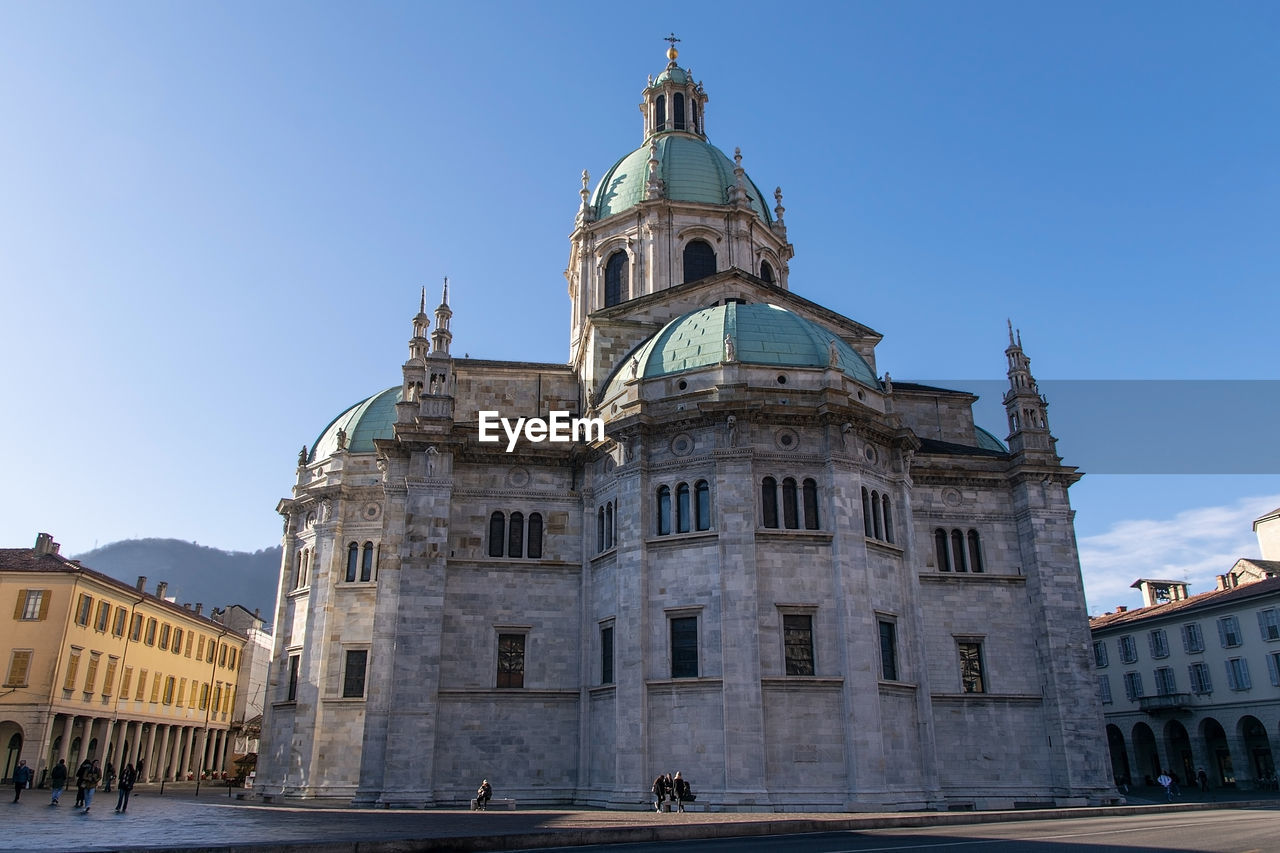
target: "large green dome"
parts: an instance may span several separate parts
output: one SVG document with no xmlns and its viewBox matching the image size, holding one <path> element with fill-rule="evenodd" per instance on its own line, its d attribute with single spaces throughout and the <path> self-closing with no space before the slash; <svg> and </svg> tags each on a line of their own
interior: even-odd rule
<svg viewBox="0 0 1280 853">
<path fill-rule="evenodd" d="M 736 183 L 734 163 L 714 145 L 694 136 L 675 133 L 659 135 L 655 139 L 657 146 L 658 174 L 665 184 L 664 197 L 674 200 L 725 205 L 730 202 L 730 192 Z M 605 175 L 595 188 L 591 203 L 596 219 L 604 219 L 629 209 L 644 199 L 648 178 L 649 145 L 646 144 L 620 159 Z M 752 210 L 767 224 L 772 221 L 760 191 L 748 176 L 745 187 Z"/>
<path fill-rule="evenodd" d="M 605 396 L 612 396 L 632 374 L 629 366 L 634 359 L 637 363 L 635 376 L 653 378 L 720 363 L 726 359 L 725 339 L 733 340 L 735 361 L 746 364 L 780 367 L 826 367 L 830 364 L 832 343 L 836 348 L 838 368 L 849 377 L 869 387 L 879 389 L 880 385 L 869 365 L 850 345 L 833 332 L 788 310 L 772 304 L 733 302 L 693 311 L 672 320 L 630 354 L 615 369 Z"/>
<path fill-rule="evenodd" d="M 346 409 L 327 425 L 315 442 L 308 458 L 309 463 L 326 458 L 338 451 L 338 430 L 344 430 L 346 434 L 346 449 L 353 452 L 373 452 L 375 448 L 373 442 L 375 438 L 392 438 L 397 415 L 395 404 L 401 401 L 402 387 L 395 386 L 363 400 Z"/>
</svg>

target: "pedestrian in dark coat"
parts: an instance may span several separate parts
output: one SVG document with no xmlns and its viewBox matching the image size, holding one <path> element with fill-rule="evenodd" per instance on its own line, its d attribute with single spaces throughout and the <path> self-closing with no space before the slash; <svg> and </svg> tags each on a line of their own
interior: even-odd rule
<svg viewBox="0 0 1280 853">
<path fill-rule="evenodd" d="M 126 764 L 119 776 L 117 783 L 118 799 L 115 811 L 119 813 L 126 813 L 131 791 L 134 786 L 135 780 L 135 772 L 132 764 Z"/>
<path fill-rule="evenodd" d="M 68 776 L 68 769 L 64 759 L 59 759 L 58 763 L 53 769 L 51 773 L 51 801 L 50 805 L 55 806 L 59 805 L 59 801 L 67 782 Z"/>
<path fill-rule="evenodd" d="M 75 807 L 79 808 L 84 807 L 85 793 L 85 776 L 92 768 L 92 761 L 86 758 L 76 771 L 76 777 L 77 793 Z"/>
<path fill-rule="evenodd" d="M 651 792 L 655 799 L 655 811 L 662 812 L 662 805 L 668 793 L 667 781 L 668 777 L 663 774 L 659 774 L 655 779 L 651 788 Z"/>
<path fill-rule="evenodd" d="M 94 794 L 102 777 L 102 773 L 98 761 L 93 761 L 89 770 L 85 772 L 83 776 L 84 792 L 84 808 L 86 815 L 90 810 Z"/>
<path fill-rule="evenodd" d="M 15 797 L 13 803 L 19 803 L 21 793 L 28 785 L 32 777 L 33 772 L 25 760 L 20 760 L 18 767 L 13 772 L 12 779 L 15 790 Z"/>
</svg>

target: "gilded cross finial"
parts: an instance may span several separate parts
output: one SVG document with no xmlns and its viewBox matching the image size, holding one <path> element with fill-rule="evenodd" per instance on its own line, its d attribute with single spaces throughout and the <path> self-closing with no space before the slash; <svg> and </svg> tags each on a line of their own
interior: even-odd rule
<svg viewBox="0 0 1280 853">
<path fill-rule="evenodd" d="M 663 39 L 668 41 L 670 45 L 667 52 L 667 56 L 670 61 L 674 63 L 679 54 L 675 46 L 675 44 L 681 40 L 672 33 Z"/>
</svg>

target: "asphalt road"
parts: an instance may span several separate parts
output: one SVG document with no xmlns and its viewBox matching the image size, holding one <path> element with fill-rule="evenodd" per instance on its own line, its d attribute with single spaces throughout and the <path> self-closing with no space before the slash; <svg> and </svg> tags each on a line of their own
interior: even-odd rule
<svg viewBox="0 0 1280 853">
<path fill-rule="evenodd" d="M 614 853 L 654 853 L 661 851 L 685 853 L 893 853 L 897 851 L 937 851 L 941 853 L 1149 853 L 1168 853 L 1172 851 L 1195 851 L 1199 853 L 1278 853 L 1280 849 L 1280 810 L 1223 810 L 1202 812 L 1140 815 L 924 828 L 874 830 L 803 835 L 553 848 L 560 853 L 599 851 Z"/>
</svg>

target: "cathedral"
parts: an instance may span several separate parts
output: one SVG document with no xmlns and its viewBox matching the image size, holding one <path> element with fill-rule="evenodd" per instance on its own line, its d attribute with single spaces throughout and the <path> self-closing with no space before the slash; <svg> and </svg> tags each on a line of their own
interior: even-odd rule
<svg viewBox="0 0 1280 853">
<path fill-rule="evenodd" d="M 654 775 L 679 770 L 711 810 L 836 811 L 1082 805 L 1114 799 L 1067 488 L 1080 476 L 1061 461 L 1020 337 L 1009 329 L 1005 441 L 974 424 L 971 393 L 891 380 L 877 365 L 878 331 L 793 293 L 781 190 L 766 197 L 742 166 L 708 141 L 707 93 L 669 50 L 667 66 L 643 88 L 641 144 L 592 183 L 585 171 L 568 253 L 569 359 L 560 364 L 455 357 L 447 286 L 433 317 L 419 304 L 399 385 L 379 390 L 337 416 L 300 455 L 292 496 L 279 504 L 285 527 L 273 660 L 256 788 L 268 799 L 326 798 L 386 807 L 464 806 L 483 777 L 518 804 L 645 808 Z M 486 415 L 525 424 L 516 432 L 485 436 Z M 575 418 L 575 433 L 555 430 L 556 418 Z"/>
</svg>

